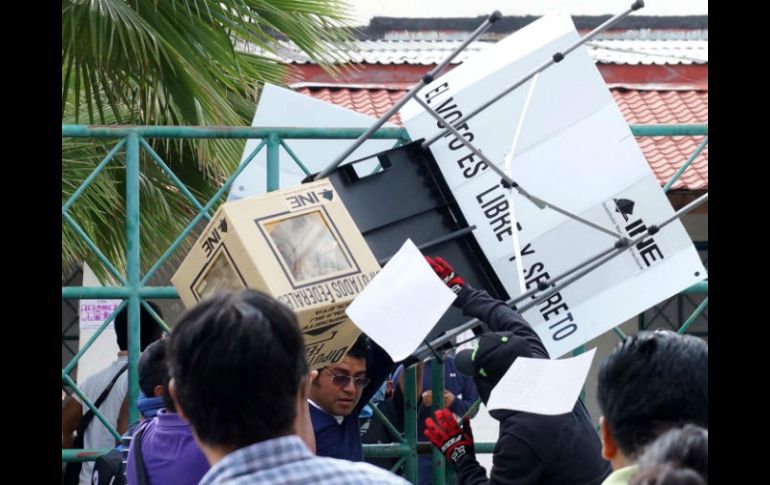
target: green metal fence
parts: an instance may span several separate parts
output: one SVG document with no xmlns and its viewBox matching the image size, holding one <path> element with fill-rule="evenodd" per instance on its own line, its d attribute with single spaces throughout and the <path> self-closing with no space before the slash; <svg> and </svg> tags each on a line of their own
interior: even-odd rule
<svg viewBox="0 0 770 485">
<path fill-rule="evenodd" d="M 117 439 L 118 433 L 68 375 L 79 360 L 122 308 L 128 307 L 128 379 L 129 423 L 135 423 L 139 417 L 135 402 L 139 393 L 137 368 L 140 351 L 139 319 L 140 305 L 144 306 L 166 331 L 167 326 L 144 301 L 151 299 L 175 299 L 179 297 L 173 286 L 152 286 L 148 284 L 150 279 L 202 219 L 208 220 L 235 179 L 262 149 L 266 149 L 267 191 L 279 189 L 280 146 L 284 148 L 294 162 L 308 175 L 308 170 L 291 149 L 287 139 L 355 139 L 366 130 L 355 128 L 260 128 L 248 127 L 104 126 L 62 125 L 62 137 L 115 140 L 115 145 L 61 208 L 63 220 L 82 238 L 118 283 L 116 286 L 102 287 L 62 286 L 63 300 L 84 299 L 119 299 L 124 300 L 109 318 L 102 324 L 62 370 L 62 384 L 79 396 Z M 195 198 L 148 143 L 147 139 L 205 139 L 261 139 L 259 144 L 209 201 L 203 204 Z M 170 180 L 198 211 L 179 236 L 147 272 L 142 275 L 140 263 L 139 195 L 140 173 L 140 153 L 143 149 L 168 176 Z M 127 255 L 126 274 L 120 273 L 68 212 L 89 185 L 122 150 L 125 154 L 126 176 L 126 220 Z M 417 452 L 433 453 L 435 484 L 443 485 L 451 471 L 446 468 L 442 454 L 424 443 L 418 444 L 417 427 L 416 373 L 413 367 L 406 371 L 405 392 L 405 428 L 403 432 L 386 423 L 394 438 L 393 444 L 364 445 L 366 457 L 399 457 L 393 471 L 403 468 L 404 476 L 414 484 L 417 479 Z M 631 125 L 632 133 L 637 136 L 702 136 L 707 135 L 707 125 Z M 433 409 L 443 407 L 444 364 L 434 360 L 432 365 Z M 62 449 L 62 461 L 90 461 L 110 450 L 106 449 L 88 450 Z M 392 139 L 398 144 L 410 140 L 403 128 L 382 128 L 372 135 L 372 139 Z M 664 187 L 666 192 L 707 144 L 706 136 L 699 147 Z M 707 295 L 678 330 L 683 333 L 708 306 Z M 702 283 L 688 289 L 686 293 L 708 294 L 708 283 Z M 478 453 L 490 453 L 495 443 L 476 443 Z M 374 419 L 386 419 L 376 408 Z M 622 338 L 624 333 L 617 327 L 614 332 Z"/>
</svg>

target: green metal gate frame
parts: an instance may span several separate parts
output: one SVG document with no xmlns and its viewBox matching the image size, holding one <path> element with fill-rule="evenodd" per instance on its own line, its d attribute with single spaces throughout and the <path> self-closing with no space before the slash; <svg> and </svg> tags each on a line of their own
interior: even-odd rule
<svg viewBox="0 0 770 485">
<path fill-rule="evenodd" d="M 70 388 L 107 428 L 115 438 L 120 439 L 117 432 L 70 378 L 69 373 L 118 312 L 128 306 L 128 377 L 129 423 L 137 422 L 139 415 L 134 402 L 139 393 L 138 370 L 140 331 L 139 321 L 140 305 L 145 307 L 165 331 L 168 327 L 144 300 L 151 299 L 178 299 L 174 286 L 148 286 L 149 280 L 202 219 L 210 220 L 211 211 L 236 178 L 264 147 L 267 151 L 267 191 L 279 189 L 279 151 L 282 146 L 293 160 L 307 175 L 311 174 L 285 141 L 293 139 L 354 139 L 364 133 L 365 129 L 353 128 L 298 128 L 127 126 L 102 127 L 62 124 L 62 137 L 83 138 L 118 139 L 117 143 L 62 207 L 62 217 L 85 242 L 121 286 L 107 287 L 62 287 L 62 299 L 119 299 L 124 300 L 62 370 L 62 385 Z M 261 139 L 260 143 L 206 204 L 202 206 L 144 139 L 149 138 L 184 139 Z M 126 179 L 126 222 L 127 244 L 126 275 L 121 275 L 67 211 L 121 149 L 125 149 Z M 140 267 L 139 196 L 140 165 L 138 157 L 143 148 L 198 211 L 186 228 L 151 268 L 142 276 Z M 414 484 L 417 479 L 417 453 L 430 452 L 433 456 L 435 484 L 444 485 L 448 474 L 442 454 L 425 443 L 418 444 L 417 429 L 416 370 L 412 366 L 405 373 L 405 430 L 401 434 L 375 407 L 374 412 L 377 419 L 381 419 L 394 438 L 394 444 L 363 445 L 366 457 L 400 457 L 393 469 L 404 468 L 404 476 Z M 707 125 L 630 125 L 634 136 L 705 136 L 703 141 L 662 190 L 667 191 L 708 144 Z M 443 407 L 444 363 L 434 360 L 432 367 L 434 410 Z M 62 449 L 62 461 L 92 461 L 110 449 Z M 410 141 L 404 128 L 381 128 L 372 135 L 372 139 L 394 139 L 397 145 Z M 707 295 L 678 331 L 682 334 L 708 306 Z M 686 293 L 708 294 L 708 283 L 704 282 L 687 289 Z M 491 453 L 495 443 L 476 443 L 477 453 Z M 621 338 L 626 337 L 618 327 L 614 333 Z M 579 354 L 584 350 L 581 346 L 572 353 Z"/>
</svg>

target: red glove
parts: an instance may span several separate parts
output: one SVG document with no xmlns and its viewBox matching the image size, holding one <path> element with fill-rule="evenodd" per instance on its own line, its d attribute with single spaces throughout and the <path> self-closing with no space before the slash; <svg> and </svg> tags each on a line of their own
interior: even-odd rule
<svg viewBox="0 0 770 485">
<path fill-rule="evenodd" d="M 465 283 L 463 278 L 455 274 L 454 270 L 450 264 L 440 257 L 433 258 L 426 256 L 426 259 L 436 273 L 449 288 L 456 294 L 460 292 Z"/>
<path fill-rule="evenodd" d="M 466 417 L 463 418 L 463 428 L 458 427 L 458 422 L 451 411 L 447 409 L 436 410 L 434 415 L 435 419 L 426 418 L 425 422 L 426 428 L 424 432 L 425 437 L 444 454 L 445 458 L 455 466 L 467 457 L 475 458 L 474 444 L 470 422 L 470 418 Z"/>
</svg>

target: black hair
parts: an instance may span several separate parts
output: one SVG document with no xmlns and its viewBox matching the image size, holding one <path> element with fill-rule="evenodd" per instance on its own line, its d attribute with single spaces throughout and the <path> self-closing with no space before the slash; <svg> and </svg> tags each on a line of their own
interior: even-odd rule
<svg viewBox="0 0 770 485">
<path fill-rule="evenodd" d="M 638 470 L 629 483 L 633 485 L 704 485 L 708 483 L 708 430 L 694 425 L 687 425 L 682 428 L 672 429 L 662 435 L 646 448 L 638 461 Z"/>
<path fill-rule="evenodd" d="M 162 329 L 143 305 L 140 305 L 140 351 L 144 351 L 147 346 L 161 337 L 162 333 Z M 118 346 L 121 351 L 126 351 L 128 348 L 128 304 L 115 316 L 114 323 L 114 328 L 116 333 Z M 145 300 L 146 303 L 157 313 L 160 318 L 163 318 L 162 313 L 157 305 L 152 302 Z"/>
<path fill-rule="evenodd" d="M 142 392 L 148 397 L 154 397 L 154 390 L 157 385 L 163 386 L 169 381 L 167 366 L 165 358 L 166 352 L 166 339 L 159 339 L 147 346 L 140 356 L 138 364 L 138 372 L 139 386 Z"/>
<path fill-rule="evenodd" d="M 167 359 L 171 376 L 174 380 L 177 400 L 200 440 L 211 445 L 243 447 L 262 441 L 291 433 L 296 415 L 296 402 L 300 381 L 307 372 L 302 335 L 293 312 L 280 302 L 258 291 L 248 290 L 221 292 L 203 301 L 184 314 L 168 339 Z"/>
<path fill-rule="evenodd" d="M 669 429 L 691 423 L 708 428 L 708 346 L 703 340 L 693 336 L 657 331 L 645 332 L 625 338 L 602 362 L 599 369 L 597 394 L 598 402 L 610 431 L 622 452 L 632 460 L 659 435 Z"/>
<path fill-rule="evenodd" d="M 370 346 L 368 337 L 362 332 L 354 343 L 346 353 L 349 356 L 358 359 L 366 359 L 368 351 Z"/>
</svg>

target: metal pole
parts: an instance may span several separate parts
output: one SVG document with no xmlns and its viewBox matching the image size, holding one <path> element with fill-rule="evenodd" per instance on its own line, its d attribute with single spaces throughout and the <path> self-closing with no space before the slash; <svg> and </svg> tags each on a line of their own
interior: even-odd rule
<svg viewBox="0 0 770 485">
<path fill-rule="evenodd" d="M 676 333 L 684 334 L 687 330 L 695 321 L 708 306 L 708 295 L 700 304 L 687 320 L 680 328 Z"/>
<path fill-rule="evenodd" d="M 140 214 L 139 185 L 140 170 L 139 161 L 139 136 L 135 133 L 130 133 L 127 138 L 126 153 L 126 221 L 127 243 L 127 286 L 130 292 L 127 300 L 128 312 L 128 381 L 129 385 L 128 394 L 128 421 L 131 425 L 139 420 L 139 414 L 135 402 L 139 394 L 138 375 L 138 363 L 140 352 L 140 297 L 138 291 L 140 287 Z"/>
<path fill-rule="evenodd" d="M 538 305 L 555 294 L 568 285 L 634 246 L 646 238 L 658 232 L 660 229 L 694 209 L 703 203 L 708 199 L 708 193 L 706 193 L 680 210 L 657 226 L 651 226 L 642 234 L 630 242 L 617 248 L 606 257 L 590 265 L 581 271 L 566 279 L 557 284 L 550 283 L 554 288 L 543 293 L 535 299 L 528 302 L 518 309 L 521 314 L 533 306 Z M 514 300 L 514 305 L 524 300 L 520 297 Z M 544 284 L 548 286 L 549 282 Z"/>
<path fill-rule="evenodd" d="M 115 430 L 116 427 L 106 419 L 99 409 L 95 407 L 94 403 L 78 388 L 76 384 L 66 373 L 62 372 L 62 379 L 66 385 L 70 387 L 86 406 L 89 409 L 93 412 L 95 417 L 101 421 L 101 422 L 113 436 L 116 440 L 120 440 L 120 436 Z"/>
<path fill-rule="evenodd" d="M 187 236 L 196 226 L 199 221 L 204 218 L 211 220 L 207 213 L 215 204 L 226 190 L 230 187 L 232 183 L 247 167 L 256 155 L 267 142 L 263 139 L 258 146 L 224 183 L 206 204 L 202 209 L 191 221 L 177 238 L 158 260 L 155 264 L 145 275 L 141 282 L 143 284 L 147 283 L 154 272 L 161 267 L 163 263 L 171 255 Z"/>
<path fill-rule="evenodd" d="M 390 421 L 382 412 L 377 406 L 370 405 L 374 416 L 370 419 L 379 419 L 383 424 L 388 431 L 395 442 L 405 443 L 401 434 Z"/>
<path fill-rule="evenodd" d="M 135 126 L 120 125 L 96 127 L 89 125 L 80 125 L 62 124 L 62 137 L 81 138 L 124 138 L 130 133 L 136 133 L 142 138 L 155 138 L 236 139 L 267 138 L 270 133 L 276 133 L 282 140 L 291 139 L 355 139 L 365 132 L 365 128 L 353 128 L 349 127 L 337 128 L 250 127 L 234 126 L 209 126 L 191 127 L 147 125 Z M 708 136 L 708 124 L 629 124 L 633 136 Z M 411 141 L 405 128 L 398 128 L 381 128 L 371 135 L 371 139 L 400 139 L 406 142 Z"/>
<path fill-rule="evenodd" d="M 127 299 L 130 292 L 127 288 L 123 287 L 62 287 L 62 299 Z M 153 287 L 144 286 L 139 289 L 140 296 L 144 299 L 179 299 L 178 293 L 175 287 L 171 286 L 161 287 L 163 286 Z"/>
<path fill-rule="evenodd" d="M 500 11 L 495 11 L 459 46 L 443 61 L 426 75 L 414 86 L 395 104 L 383 115 L 346 150 L 325 168 L 314 177 L 314 181 L 326 177 L 375 132 L 407 102 L 411 99 L 427 84 L 431 83 L 437 74 L 441 72 L 468 44 L 474 40 L 484 32 L 494 23 L 502 17 Z"/>
<path fill-rule="evenodd" d="M 691 155 L 688 159 L 677 171 L 668 182 L 664 185 L 663 189 L 664 193 L 668 192 L 673 184 L 677 181 L 682 174 L 697 157 L 702 151 L 708 143 L 708 136 L 706 136 L 701 143 Z"/>
<path fill-rule="evenodd" d="M 542 64 L 531 71 L 509 88 L 477 108 L 467 115 L 456 122 L 454 126 L 458 128 L 476 115 L 490 106 L 526 82 L 535 75 L 554 64 L 560 62 L 567 54 L 603 31 L 632 12 L 643 7 L 645 2 L 638 0 L 626 10 L 610 19 L 596 28 L 564 51 L 555 53 L 552 58 Z M 424 143 L 423 146 L 429 146 L 446 134 L 446 128 L 432 138 Z"/>
<path fill-rule="evenodd" d="M 444 362 L 437 358 L 431 360 L 432 386 L 432 415 L 436 410 L 445 408 L 443 392 L 445 386 L 444 379 Z M 444 455 L 435 447 L 431 447 L 432 460 L 433 466 L 433 483 L 436 485 L 445 485 L 446 481 L 446 465 Z M 424 439 L 423 436 L 418 438 Z"/>
<path fill-rule="evenodd" d="M 266 127 L 225 126 L 163 126 L 153 125 L 131 126 L 124 125 L 108 126 L 74 125 L 62 124 L 62 136 L 77 138 L 123 138 L 133 133 L 143 138 L 164 138 L 175 139 L 179 138 L 212 139 L 266 139 L 270 134 L 274 133 L 282 139 L 357 139 L 365 130 L 361 128 L 337 128 L 332 130 L 326 128 Z M 374 139 L 395 139 L 407 136 L 404 128 L 395 127 L 393 128 L 381 128 L 370 136 Z"/>
<path fill-rule="evenodd" d="M 404 439 L 410 450 L 405 454 L 404 471 L 404 478 L 413 484 L 417 484 L 417 460 L 416 449 L 417 427 L 416 372 L 416 368 L 413 366 L 405 369 L 405 388 L 404 405 L 405 409 L 404 432 Z"/>
<path fill-rule="evenodd" d="M 62 449 L 62 462 L 81 462 L 94 461 L 99 457 L 108 453 L 115 448 L 100 448 L 96 449 Z"/>
<path fill-rule="evenodd" d="M 280 170 L 279 166 L 280 164 L 279 155 L 280 139 L 275 133 L 271 133 L 268 137 L 267 142 L 267 191 L 269 192 L 280 189 L 279 176 Z"/>
<path fill-rule="evenodd" d="M 474 328 L 482 322 L 477 319 L 474 319 L 447 331 L 444 335 L 437 338 L 431 345 L 435 347 L 435 345 L 442 345 L 456 336 L 466 331 Z M 555 277 L 550 281 L 556 281 L 580 269 L 588 264 L 601 258 L 614 251 L 616 246 L 614 245 L 583 262 L 574 266 L 560 275 Z M 426 351 L 430 349 L 426 346 L 422 346 L 415 351 L 414 356 L 426 356 Z M 538 288 L 534 288 L 521 295 L 521 298 L 527 298 L 542 290 Z M 514 300 L 509 300 L 509 303 Z"/>
<path fill-rule="evenodd" d="M 125 144 L 125 139 L 118 142 L 108 153 L 99 164 L 85 180 L 81 184 L 62 207 L 62 212 L 66 212 L 89 185 L 102 171 L 104 168 L 113 158 Z"/>
<path fill-rule="evenodd" d="M 452 240 L 470 233 L 478 227 L 474 225 L 458 230 L 435 239 L 423 243 L 416 246 L 421 252 L 430 247 L 437 245 L 446 241 Z M 378 265 L 384 266 L 394 255 L 389 256 L 378 260 Z"/>
</svg>

